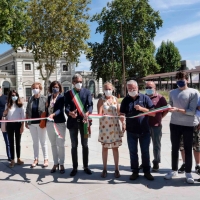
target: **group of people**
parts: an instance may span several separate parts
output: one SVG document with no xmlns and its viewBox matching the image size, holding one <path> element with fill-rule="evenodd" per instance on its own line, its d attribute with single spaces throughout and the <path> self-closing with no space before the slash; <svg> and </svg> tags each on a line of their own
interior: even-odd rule
<svg viewBox="0 0 200 200">
<path fill-rule="evenodd" d="M 170 108 L 159 112 L 149 112 L 154 109 L 167 106 L 167 102 L 165 98 L 156 91 L 155 83 L 151 81 L 147 82 L 145 88 L 146 95 L 139 92 L 137 82 L 133 80 L 127 81 L 127 88 L 128 94 L 119 105 L 118 99 L 113 95 L 114 87 L 110 82 L 106 82 L 103 86 L 104 94 L 98 101 L 97 106 L 98 114 L 103 116 L 99 121 L 99 135 L 98 140 L 102 145 L 102 151 L 103 169 L 101 175 L 102 179 L 107 176 L 107 164 L 108 150 L 112 148 L 115 166 L 114 177 L 120 178 L 119 165 L 119 154 L 118 149 L 122 144 L 122 138 L 126 129 L 127 135 L 127 140 L 130 156 L 130 161 L 132 172 L 129 180 L 136 180 L 139 176 L 139 170 L 143 168 L 144 177 L 149 180 L 154 180 L 151 170 L 149 147 L 152 139 L 154 157 L 152 171 L 158 172 L 161 159 L 162 119 L 167 115 L 168 111 L 172 112 L 170 124 L 170 135 L 172 147 L 172 170 L 165 177 L 165 179 L 171 179 L 181 173 L 185 172 L 186 179 L 188 183 L 195 183 L 191 174 L 192 164 L 192 149 L 193 147 L 196 164 L 195 170 L 200 175 L 200 136 L 199 132 L 200 126 L 200 104 L 198 91 L 187 86 L 188 80 L 188 73 L 181 71 L 176 73 L 177 84 L 178 88 L 170 91 L 169 98 Z M 89 90 L 82 87 L 82 78 L 80 74 L 75 74 L 72 79 L 73 89 L 62 94 L 62 85 L 57 81 L 53 81 L 50 85 L 49 90 L 50 94 L 47 98 L 41 94 L 42 86 L 40 83 L 33 83 L 32 88 L 33 96 L 29 98 L 26 109 L 26 119 L 36 119 L 25 122 L 25 126 L 29 129 L 32 137 L 33 143 L 34 160 L 30 168 L 37 167 L 39 160 L 39 141 L 42 148 L 44 160 L 43 168 L 48 167 L 48 157 L 47 134 L 51 144 L 54 165 L 50 172 L 53 173 L 58 169 L 61 174 L 65 173 L 64 163 L 65 157 L 65 151 L 64 147 L 66 132 L 66 126 L 69 131 L 71 142 L 71 152 L 73 168 L 69 176 L 76 176 L 78 168 L 78 132 L 80 132 L 81 140 L 84 170 L 86 174 L 93 174 L 88 165 L 88 159 L 89 153 L 88 142 L 88 138 L 84 136 L 84 123 L 88 123 L 88 116 L 92 113 L 93 107 L 92 96 Z M 21 165 L 24 163 L 20 158 L 20 147 L 21 135 L 24 130 L 24 122 L 9 122 L 6 127 L 7 131 L 3 133 L 10 167 L 14 167 L 15 163 L 14 138 L 15 137 L 17 160 L 17 164 Z M 25 118 L 23 107 L 17 91 L 13 90 L 9 92 L 7 100 L 0 90 L 0 117 L 5 117 L 9 120 L 19 120 Z M 45 111 L 47 117 L 53 121 L 48 120 L 45 128 L 40 126 L 41 122 L 40 118 Z M 178 171 L 179 150 L 181 150 L 184 163 Z M 140 144 L 142 164 L 139 167 L 138 150 L 138 140 Z M 56 136 L 54 129 L 54 123 L 55 123 L 61 137 Z M 138 115 L 147 112 L 149 113 L 142 115 Z M 67 124 L 66 122 L 65 113 L 67 116 Z"/>
</svg>

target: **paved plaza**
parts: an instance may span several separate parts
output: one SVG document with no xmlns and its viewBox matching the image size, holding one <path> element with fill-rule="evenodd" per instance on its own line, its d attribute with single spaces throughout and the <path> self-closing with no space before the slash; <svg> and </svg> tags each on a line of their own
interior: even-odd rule
<svg viewBox="0 0 200 200">
<path fill-rule="evenodd" d="M 144 200 L 149 199 L 153 200 L 158 199 L 168 200 L 179 199 L 198 199 L 200 195 L 200 184 L 196 181 L 199 177 L 194 171 L 195 164 L 193 161 L 193 176 L 195 179 L 195 184 L 191 185 L 187 184 L 185 178 L 184 174 L 179 175 L 178 177 L 172 180 L 165 180 L 164 176 L 170 168 L 171 164 L 171 149 L 169 127 L 170 114 L 168 114 L 163 121 L 162 154 L 160 168 L 160 172 L 152 173 L 155 177 L 155 181 L 149 181 L 144 178 L 141 170 L 139 179 L 132 181 L 128 180 L 130 175 L 131 175 L 129 153 L 126 138 L 126 132 L 124 135 L 123 144 L 119 149 L 119 161 L 121 177 L 117 180 L 114 176 L 114 163 L 112 154 L 112 150 L 109 150 L 108 165 L 108 176 L 104 179 L 100 177 L 102 170 L 101 145 L 98 141 L 98 119 L 93 120 L 92 131 L 92 136 L 89 140 L 89 166 L 93 173 L 92 175 L 85 174 L 82 168 L 82 151 L 80 141 L 79 144 L 79 171 L 75 177 L 70 177 L 69 175 L 72 169 L 71 152 L 71 147 L 69 133 L 67 129 L 66 143 L 65 148 L 66 148 L 65 165 L 66 170 L 65 174 L 60 174 L 58 170 L 55 174 L 50 174 L 50 170 L 53 166 L 53 162 L 50 143 L 48 139 L 49 162 L 49 166 L 44 169 L 41 167 L 43 163 L 43 158 L 41 148 L 40 149 L 40 156 L 39 165 L 33 169 L 29 168 L 33 160 L 33 154 L 32 139 L 28 129 L 26 129 L 22 136 L 21 147 L 21 157 L 25 163 L 23 166 L 16 165 L 12 169 L 8 167 L 8 163 L 6 159 L 6 152 L 2 134 L 0 134 L 0 199 L 29 200 L 71 199 L 76 200 L 96 200 L 127 199 L 125 200 L 139 199 Z M 150 147 L 151 161 L 153 157 L 152 145 Z M 96 111 L 96 101 L 95 99 L 94 114 Z M 181 158 L 179 165 L 183 164 Z"/>
</svg>

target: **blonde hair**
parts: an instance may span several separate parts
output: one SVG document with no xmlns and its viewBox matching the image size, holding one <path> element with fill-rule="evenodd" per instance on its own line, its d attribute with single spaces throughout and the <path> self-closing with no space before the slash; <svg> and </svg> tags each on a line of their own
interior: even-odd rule
<svg viewBox="0 0 200 200">
<path fill-rule="evenodd" d="M 31 88 L 32 88 L 36 85 L 38 85 L 40 90 L 42 90 L 43 89 L 41 83 L 37 82 L 36 82 L 32 84 Z"/>
<path fill-rule="evenodd" d="M 103 85 L 103 87 L 104 89 L 106 85 L 110 85 L 111 86 L 113 91 L 115 90 L 115 88 L 112 83 L 107 81 L 107 83 L 106 81 Z"/>
</svg>

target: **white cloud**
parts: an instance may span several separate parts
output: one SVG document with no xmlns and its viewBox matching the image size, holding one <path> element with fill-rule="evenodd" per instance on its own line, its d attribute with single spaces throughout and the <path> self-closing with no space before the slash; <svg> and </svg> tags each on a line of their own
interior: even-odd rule
<svg viewBox="0 0 200 200">
<path fill-rule="evenodd" d="M 155 39 L 155 43 L 156 47 L 160 46 L 160 45 L 163 40 L 165 41 L 169 40 L 174 42 L 178 42 L 195 36 L 200 35 L 200 21 L 198 21 L 184 25 L 176 26 L 171 28 L 167 30 L 165 30 L 165 34 L 158 36 Z"/>
<path fill-rule="evenodd" d="M 192 5 L 198 3 L 200 3 L 200 0 L 150 0 L 150 4 L 156 9 L 166 9 L 177 6 L 185 6 Z"/>
<path fill-rule="evenodd" d="M 85 54 L 82 54 L 79 59 L 80 59 L 80 63 L 78 65 L 75 69 L 75 71 L 90 71 L 90 67 L 91 65 L 90 61 L 87 60 Z"/>
</svg>

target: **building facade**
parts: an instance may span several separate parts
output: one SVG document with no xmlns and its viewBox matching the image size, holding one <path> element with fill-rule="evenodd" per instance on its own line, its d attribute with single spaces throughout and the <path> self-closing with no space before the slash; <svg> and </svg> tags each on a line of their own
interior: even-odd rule
<svg viewBox="0 0 200 200">
<path fill-rule="evenodd" d="M 0 85 L 2 88 L 4 94 L 7 94 L 11 90 L 17 90 L 20 97 L 26 100 L 32 95 L 31 86 L 34 82 L 40 82 L 43 86 L 45 81 L 43 81 L 39 71 L 37 68 L 39 63 L 34 62 L 33 54 L 24 50 L 18 49 L 17 53 L 12 49 L 0 55 Z M 50 82 L 56 80 L 62 83 L 62 85 L 65 91 L 68 90 L 72 87 L 71 80 L 72 75 L 75 74 L 75 65 L 69 65 L 71 66 L 66 65 L 66 62 L 64 58 L 62 58 L 56 62 L 56 69 L 50 78 Z"/>
<path fill-rule="evenodd" d="M 44 86 L 44 82 L 41 77 L 40 72 L 37 68 L 40 65 L 36 62 L 34 62 L 33 54 L 22 49 L 18 49 L 17 53 L 12 49 L 0 55 L 0 85 L 2 89 L 4 94 L 8 94 L 9 90 L 17 90 L 20 97 L 26 101 L 32 94 L 31 85 L 35 82 L 39 82 Z M 102 92 L 102 85 L 101 81 L 97 81 L 94 75 L 90 72 L 79 71 L 75 72 L 75 64 L 67 65 L 65 58 L 60 58 L 56 63 L 56 68 L 54 72 L 50 78 L 49 83 L 55 80 L 59 81 L 62 85 L 65 92 L 73 87 L 72 82 L 72 76 L 76 73 L 80 73 L 83 77 L 83 85 L 87 88 L 96 96 L 97 96 L 99 92 Z"/>
</svg>

